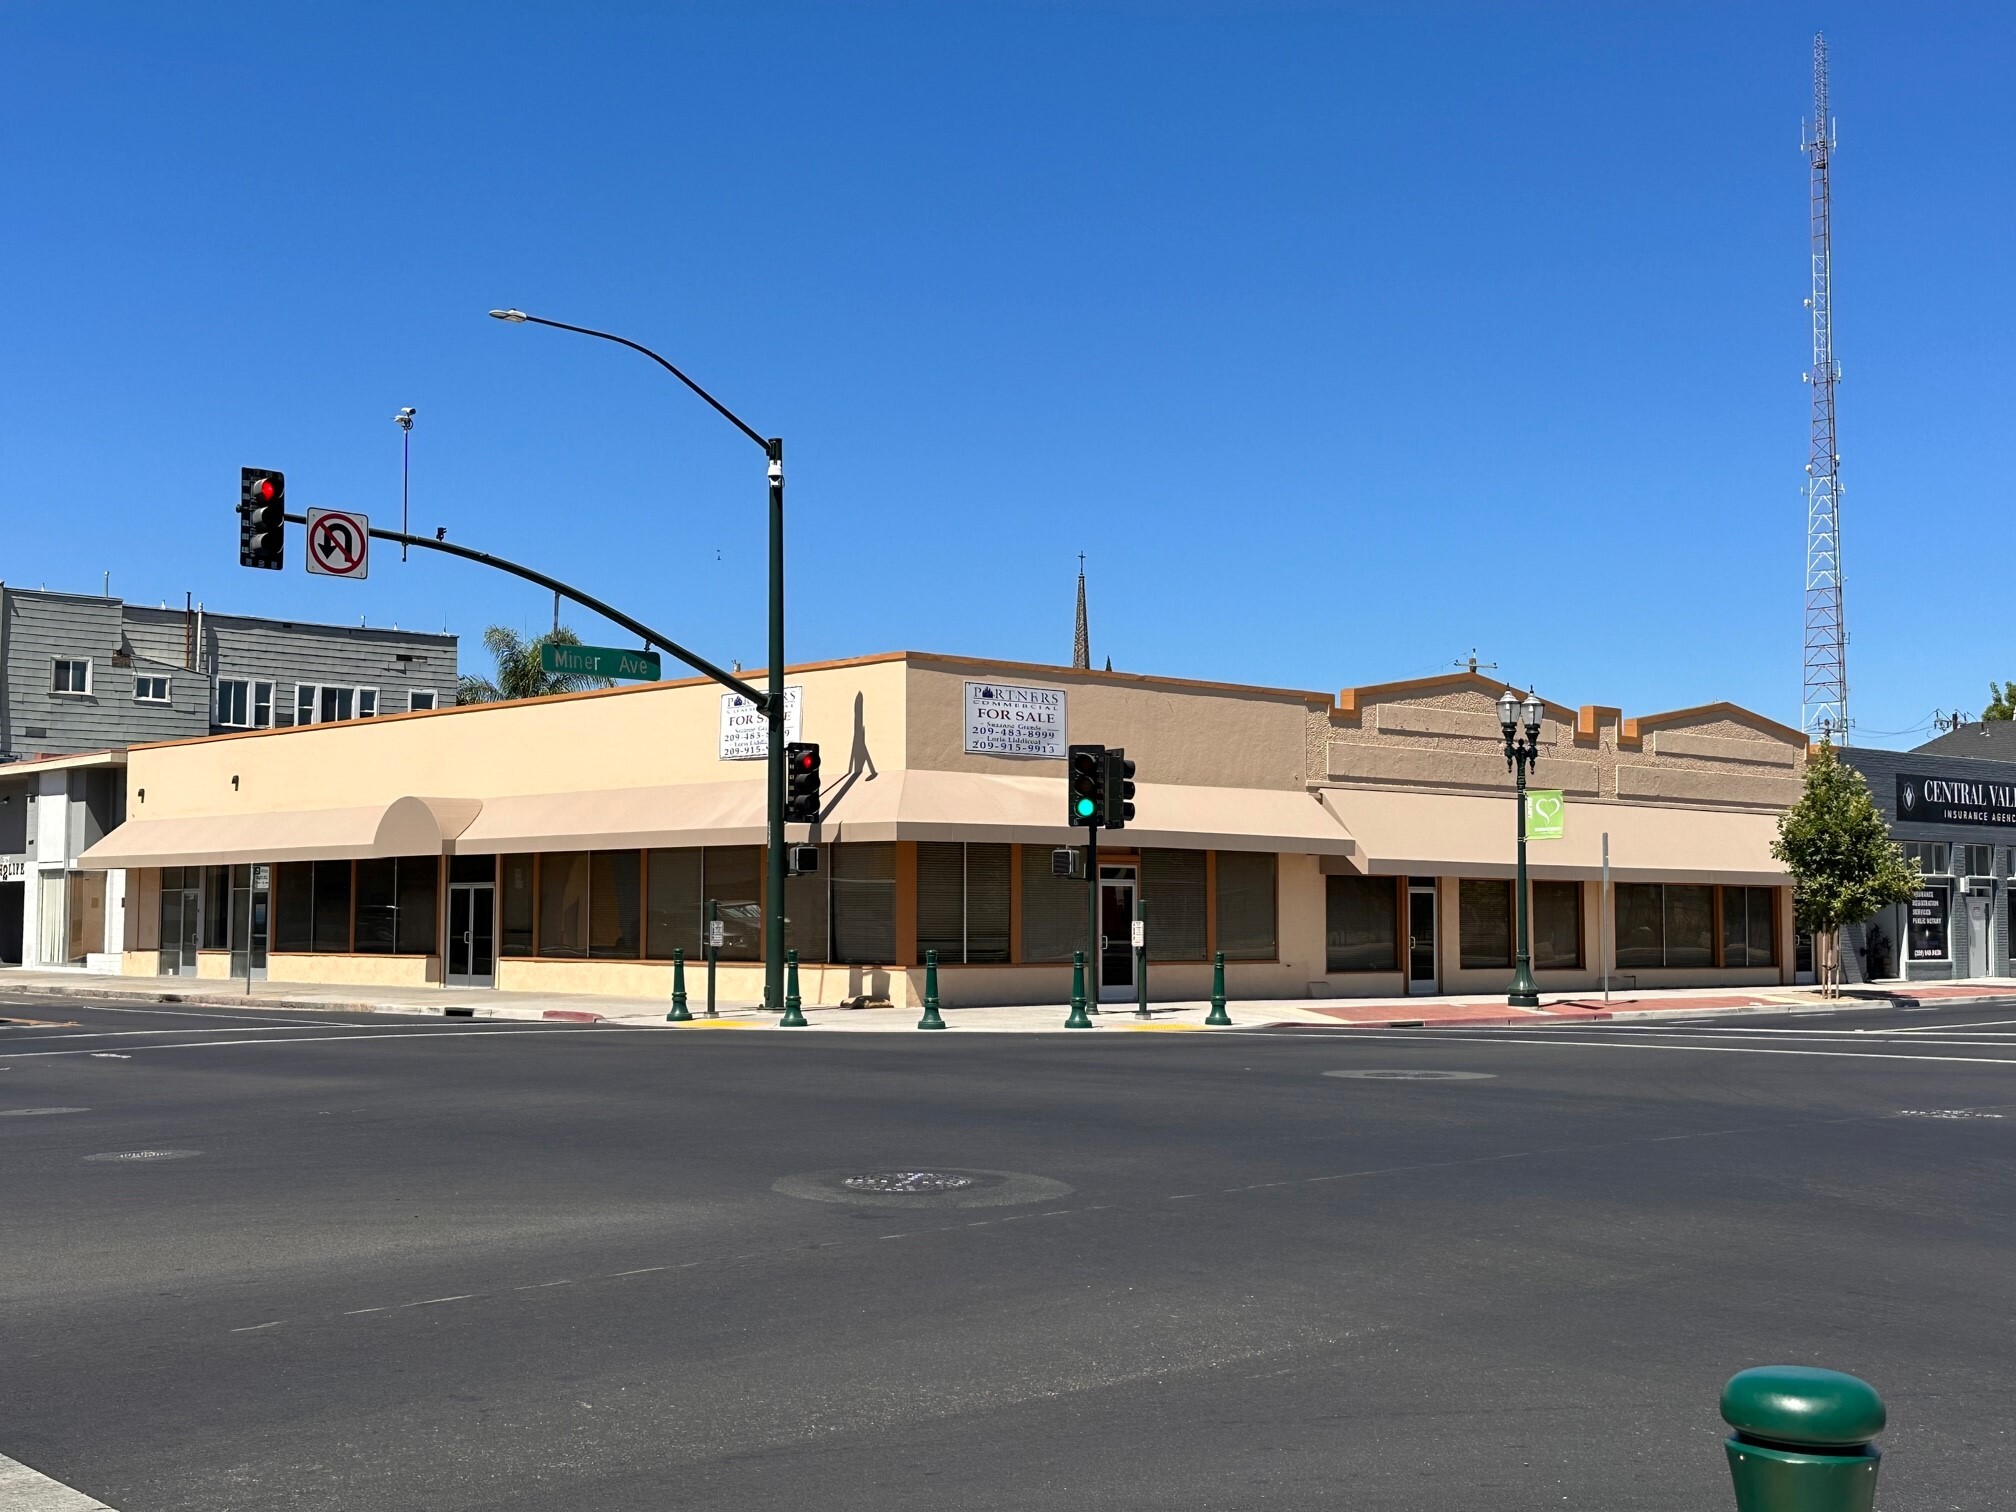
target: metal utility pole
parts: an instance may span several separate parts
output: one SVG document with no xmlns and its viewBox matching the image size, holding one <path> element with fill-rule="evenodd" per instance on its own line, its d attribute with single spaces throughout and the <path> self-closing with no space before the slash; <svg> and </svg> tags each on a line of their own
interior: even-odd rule
<svg viewBox="0 0 2016 1512">
<path fill-rule="evenodd" d="M 1840 374 L 1832 338 L 1830 162 L 1837 135 L 1829 112 L 1827 51 L 1823 33 L 1815 36 L 1813 48 L 1814 117 L 1810 135 L 1802 126 L 1802 147 L 1810 161 L 1810 204 L 1812 367 L 1805 377 L 1813 391 L 1806 484 L 1807 545 L 1804 587 L 1804 674 L 1801 727 L 1810 738 L 1832 737 L 1845 745 L 1849 740 L 1840 515 L 1841 494 L 1834 393 Z"/>
</svg>

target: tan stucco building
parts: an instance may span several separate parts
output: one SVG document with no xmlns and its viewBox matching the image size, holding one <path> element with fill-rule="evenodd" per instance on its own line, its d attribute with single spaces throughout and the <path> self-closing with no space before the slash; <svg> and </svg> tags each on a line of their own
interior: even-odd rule
<svg viewBox="0 0 2016 1512">
<path fill-rule="evenodd" d="M 789 930 L 807 1002 L 921 998 L 924 951 L 936 950 L 947 1004 L 1063 1001 L 1073 952 L 1089 940 L 1088 882 L 1053 874 L 1053 850 L 1085 839 L 1065 824 L 1065 743 L 1122 745 L 1139 766 L 1138 819 L 1100 844 L 1104 996 L 1134 995 L 1125 924 L 1144 903 L 1153 997 L 1200 998 L 1222 950 L 1231 994 L 1243 999 L 1502 990 L 1510 975 L 1515 810 L 1494 705 L 1501 685 L 1471 673 L 1322 693 L 897 653 L 794 669 L 803 739 L 823 747 L 823 819 L 789 837 L 821 846 L 820 870 L 787 883 Z M 675 948 L 699 960 L 707 899 L 724 923 L 720 990 L 730 1000 L 760 996 L 765 769 L 746 723 L 715 684 L 695 680 L 132 748 L 126 821 L 82 857 L 85 867 L 126 868 L 123 969 L 325 982 L 490 984 L 507 989 L 667 996 Z M 1796 969 L 1786 876 L 1768 852 L 1776 814 L 1797 796 L 1805 745 L 1799 732 L 1725 703 L 1626 720 L 1615 708 L 1547 704 L 1533 786 L 1565 795 L 1564 835 L 1530 846 L 1536 974 L 1543 990 L 1594 989 L 1603 976 L 1636 986 L 1785 983 Z M 1599 888 L 1606 835 L 1613 890 Z"/>
</svg>

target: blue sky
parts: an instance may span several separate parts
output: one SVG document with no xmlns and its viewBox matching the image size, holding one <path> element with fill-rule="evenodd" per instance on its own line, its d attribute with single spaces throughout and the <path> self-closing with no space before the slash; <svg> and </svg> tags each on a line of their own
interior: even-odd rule
<svg viewBox="0 0 2016 1512">
<path fill-rule="evenodd" d="M 1088 553 L 1095 656 L 1122 669 L 1325 689 L 1432 672 L 1471 651 L 1553 698 L 1645 711 L 1725 698 L 1798 721 L 1806 406 L 1806 168 L 1797 146 L 1815 27 L 1830 35 L 1837 116 L 1836 267 L 1852 706 L 1865 743 L 1905 743 L 1935 705 L 1979 710 L 1986 678 L 2016 676 L 2008 613 L 2010 405 L 1997 378 L 2011 325 L 2007 72 L 2016 15 L 2008 6 L 1391 4 L 124 5 L 16 0 L 0 9 L 0 282 L 11 294 L 0 359 L 0 578 L 38 584 L 235 610 L 477 632 L 493 621 L 539 629 L 551 612 L 542 592 L 440 557 L 380 555 L 367 585 L 307 578 L 296 531 L 285 575 L 238 569 L 232 511 L 241 463 L 285 468 L 292 501 L 398 515 L 398 406 L 414 404 L 414 522 L 575 580 L 723 661 L 763 659 L 762 454 L 642 358 L 600 342 L 484 318 L 499 304 L 623 332 L 663 351 L 788 447 L 792 660 L 910 647 L 1038 661 L 1069 660 L 1075 553 Z M 616 644 L 618 632 L 574 611 L 583 638 Z"/>
</svg>

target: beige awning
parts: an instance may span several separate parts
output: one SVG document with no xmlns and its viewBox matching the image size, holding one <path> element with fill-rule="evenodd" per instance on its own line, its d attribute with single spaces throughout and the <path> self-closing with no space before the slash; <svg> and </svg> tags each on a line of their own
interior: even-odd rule
<svg viewBox="0 0 2016 1512">
<path fill-rule="evenodd" d="M 1529 873 L 1541 879 L 1596 879 L 1602 874 L 1602 836 L 1608 832 L 1612 879 L 1624 881 L 1713 881 L 1737 885 L 1788 885 L 1788 873 L 1769 853 L 1777 826 L 1773 814 L 1580 801 L 1567 799 L 1563 839 L 1529 841 Z M 1361 846 L 1356 869 L 1373 874 L 1512 877 L 1516 868 L 1516 814 L 1513 796 L 1487 797 L 1360 789 L 1324 789 L 1323 799 Z"/>
<path fill-rule="evenodd" d="M 823 839 L 967 840 L 1059 845 L 1082 843 L 1085 832 L 1064 824 L 1065 786 L 1062 776 L 1014 776 L 918 769 L 829 784 L 830 805 Z M 1273 851 L 1304 854 L 1350 855 L 1354 844 L 1342 827 L 1309 792 L 1142 783 L 1136 794 L 1137 818 L 1112 845 Z"/>
<path fill-rule="evenodd" d="M 763 843 L 765 837 L 766 791 L 760 779 L 728 782 L 492 798 L 451 849 L 467 854 Z M 1031 777 L 907 769 L 879 774 L 829 774 L 824 818 L 818 825 L 789 827 L 792 841 L 962 840 L 1061 845 L 1082 841 L 1083 833 L 1062 823 L 1065 795 L 1063 776 Z M 1136 796 L 1138 820 L 1125 831 L 1126 844 L 1350 855 L 1353 841 L 1309 792 L 1143 784 Z"/>
<path fill-rule="evenodd" d="M 486 798 L 480 815 L 456 840 L 452 848 L 456 854 L 505 854 L 522 852 L 760 844 L 766 838 L 766 786 L 760 778 L 751 780 Z"/>
<path fill-rule="evenodd" d="M 279 811 L 163 819 L 131 818 L 83 853 L 77 864 L 87 869 L 262 863 L 315 859 L 363 859 L 392 856 L 437 855 L 473 820 L 483 805 L 475 800 L 403 797 L 388 804 L 317 810 Z"/>
</svg>

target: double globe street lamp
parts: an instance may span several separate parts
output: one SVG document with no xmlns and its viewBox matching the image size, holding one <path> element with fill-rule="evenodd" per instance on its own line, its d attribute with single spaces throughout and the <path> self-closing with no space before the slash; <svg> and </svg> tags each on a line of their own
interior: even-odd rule
<svg viewBox="0 0 2016 1512">
<path fill-rule="evenodd" d="M 1537 742 L 1545 705 L 1530 690 L 1522 703 L 1518 695 L 1509 689 L 1500 696 L 1497 705 L 1508 769 L 1516 772 L 1517 826 L 1516 934 L 1516 966 L 1508 997 L 1509 1006 L 1533 1008 L 1539 1006 L 1537 987 L 1532 975 L 1528 909 L 1526 777 L 1529 769 L 1537 760 Z M 1519 737 L 1523 717 L 1524 739 Z"/>
</svg>

